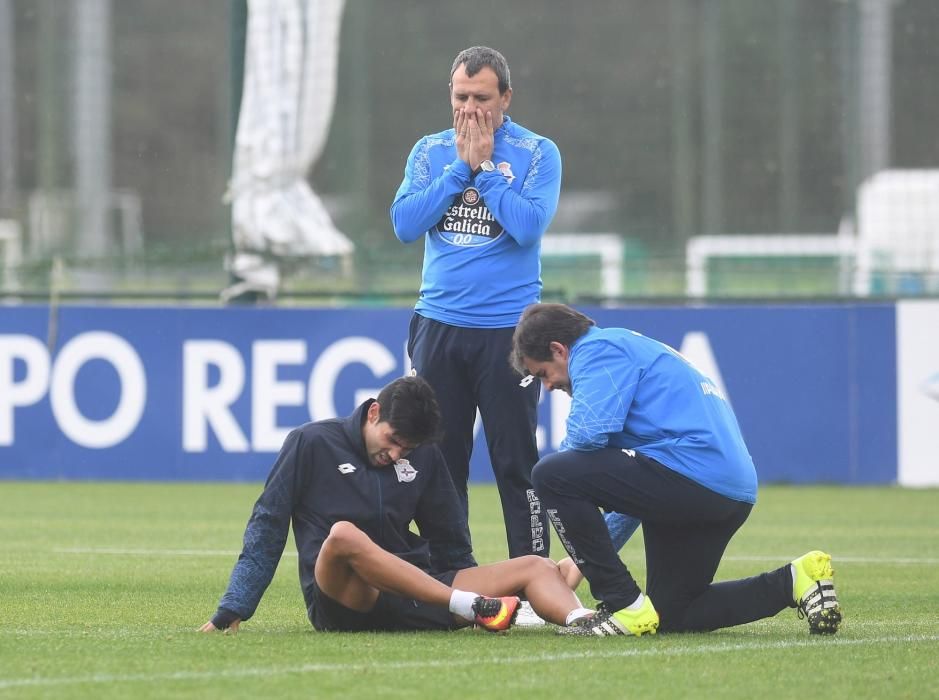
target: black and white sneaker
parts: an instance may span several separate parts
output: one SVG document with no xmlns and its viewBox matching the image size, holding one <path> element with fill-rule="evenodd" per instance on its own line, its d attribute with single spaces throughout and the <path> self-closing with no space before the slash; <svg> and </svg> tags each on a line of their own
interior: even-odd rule
<svg viewBox="0 0 939 700">
<path fill-rule="evenodd" d="M 843 618 L 841 607 L 838 601 L 833 581 L 834 571 L 831 565 L 831 556 L 815 549 L 790 563 L 793 569 L 793 597 L 800 619 L 807 618 L 810 634 L 835 634 L 838 630 Z"/>
<path fill-rule="evenodd" d="M 598 607 L 597 612 L 593 615 L 577 619 L 572 624 L 558 630 L 558 634 L 577 636 L 619 636 L 628 635 L 641 636 L 645 634 L 656 634 L 659 624 L 659 615 L 653 606 L 650 598 L 646 595 L 641 606 L 637 611 L 626 608 L 616 611 L 610 611 L 602 602 Z"/>
</svg>

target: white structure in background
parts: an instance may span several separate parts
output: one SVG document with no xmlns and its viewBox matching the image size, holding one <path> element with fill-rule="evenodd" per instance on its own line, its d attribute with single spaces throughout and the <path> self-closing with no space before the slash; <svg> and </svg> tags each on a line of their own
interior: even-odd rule
<svg viewBox="0 0 939 700">
<path fill-rule="evenodd" d="M 601 287 L 600 292 L 605 298 L 616 298 L 622 294 L 623 277 L 624 241 L 618 233 L 585 233 L 581 234 L 563 233 L 548 233 L 543 236 L 541 247 L 542 256 L 600 256 Z"/>
<path fill-rule="evenodd" d="M 939 170 L 887 170 L 875 174 L 862 183 L 858 190 L 856 221 L 853 226 L 842 225 L 838 234 L 798 234 L 693 236 L 686 243 L 686 294 L 699 299 L 707 295 L 709 261 L 714 258 L 741 257 L 833 257 L 841 261 L 843 272 L 839 291 L 865 297 L 872 293 L 897 295 L 939 292 Z"/>
<path fill-rule="evenodd" d="M 31 193 L 28 200 L 29 255 L 35 259 L 51 257 L 60 252 L 75 221 L 79 219 L 81 208 L 75 192 L 68 190 L 38 190 Z M 135 190 L 117 189 L 105 193 L 102 212 L 106 226 L 107 235 L 101 243 L 105 246 L 103 254 L 130 257 L 140 254 L 144 246 L 142 206 L 141 198 Z"/>
<path fill-rule="evenodd" d="M 854 293 L 863 297 L 874 291 L 895 295 L 939 292 L 939 170 L 887 170 L 876 174 L 861 185 L 858 192 L 857 219 L 858 238 L 855 259 Z"/>
<path fill-rule="evenodd" d="M 221 293 L 224 302 L 250 292 L 275 297 L 281 280 L 280 259 L 323 256 L 350 256 L 354 247 L 351 241 L 335 227 L 322 202 L 305 179 L 308 172 L 323 151 L 334 107 L 336 89 L 340 23 L 345 0 L 249 0 L 243 95 L 238 119 L 231 188 L 234 253 L 226 263 L 236 282 Z"/>
<path fill-rule="evenodd" d="M 6 220 L 0 219 L 0 289 L 13 290 L 18 290 L 19 286 L 18 272 L 22 260 L 22 238 L 19 223 L 14 220 Z"/>
<path fill-rule="evenodd" d="M 686 295 L 698 299 L 707 296 L 709 263 L 713 258 L 768 258 L 831 257 L 841 260 L 843 273 L 839 286 L 842 292 L 847 292 L 848 286 L 846 279 L 856 247 L 856 239 L 849 225 L 841 225 L 838 234 L 784 234 L 752 235 L 744 234 L 691 236 L 686 243 Z"/>
</svg>

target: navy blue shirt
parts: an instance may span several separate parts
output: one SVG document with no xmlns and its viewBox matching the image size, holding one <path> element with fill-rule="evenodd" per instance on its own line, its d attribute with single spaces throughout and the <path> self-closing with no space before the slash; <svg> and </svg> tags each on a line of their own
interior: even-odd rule
<svg viewBox="0 0 939 700">
<path fill-rule="evenodd" d="M 248 522 L 241 553 L 231 575 L 229 585 L 220 602 L 218 617 L 229 611 L 244 621 L 252 616 L 273 577 L 285 545 L 291 520 L 299 558 L 300 581 L 307 609 L 312 601 L 314 564 L 324 541 L 334 523 L 348 520 L 365 532 L 378 546 L 428 572 L 433 573 L 475 566 L 468 527 L 446 464 L 438 448 L 433 443 L 418 447 L 396 465 L 378 467 L 370 465 L 361 431 L 366 411 L 374 400 L 368 400 L 350 416 L 305 424 L 289 433 Z M 412 520 L 418 526 L 420 536 L 409 529 Z"/>
</svg>

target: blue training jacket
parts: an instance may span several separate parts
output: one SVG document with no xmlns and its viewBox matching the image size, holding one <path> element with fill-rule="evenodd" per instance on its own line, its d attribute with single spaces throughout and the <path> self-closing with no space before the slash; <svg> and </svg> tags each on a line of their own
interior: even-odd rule
<svg viewBox="0 0 939 700">
<path fill-rule="evenodd" d="M 570 347 L 568 367 L 573 398 L 561 449 L 588 451 L 609 447 L 635 450 L 711 490 L 734 500 L 755 503 L 757 488 L 756 472 L 733 411 L 718 387 L 675 350 L 662 343 L 627 329 L 592 327 Z"/>
<path fill-rule="evenodd" d="M 526 306 L 540 299 L 541 283 L 540 242 L 556 211 L 561 184 L 561 158 L 555 143 L 515 123 L 506 114 L 502 126 L 495 131 L 492 161 L 498 169 L 473 176 L 468 164 L 457 157 L 454 129 L 423 137 L 412 149 L 406 164 L 404 177 L 390 210 L 396 236 L 407 244 L 426 234 L 421 290 L 415 310 L 423 316 L 451 325 L 474 328 L 513 327 Z"/>
</svg>

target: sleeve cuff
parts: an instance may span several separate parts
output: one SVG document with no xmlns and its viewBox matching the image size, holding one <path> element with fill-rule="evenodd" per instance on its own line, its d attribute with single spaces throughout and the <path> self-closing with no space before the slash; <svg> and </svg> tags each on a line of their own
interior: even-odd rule
<svg viewBox="0 0 939 700">
<path fill-rule="evenodd" d="M 240 619 L 239 615 L 234 612 L 224 608 L 219 608 L 218 610 L 211 620 L 211 623 L 219 630 L 227 629 L 234 622 Z"/>
<path fill-rule="evenodd" d="M 468 181 L 472 178 L 473 173 L 468 164 L 458 157 L 451 165 L 449 169 L 451 172 L 463 179 Z"/>
</svg>

